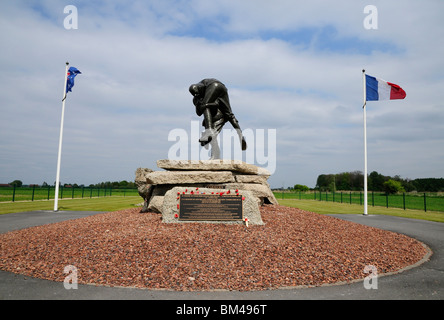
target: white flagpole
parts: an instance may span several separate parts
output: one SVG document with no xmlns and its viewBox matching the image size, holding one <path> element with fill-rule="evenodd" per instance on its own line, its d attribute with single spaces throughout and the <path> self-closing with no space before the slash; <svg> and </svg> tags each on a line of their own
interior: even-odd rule
<svg viewBox="0 0 444 320">
<path fill-rule="evenodd" d="M 62 144 L 63 134 L 64 118 L 65 104 L 67 92 L 66 93 L 67 80 L 67 76 L 69 64 L 69 62 L 66 62 L 65 76 L 64 87 L 62 105 L 61 127 L 60 129 L 59 146 L 58 153 L 57 170 L 56 181 L 55 190 L 55 194 L 54 211 L 57 212 L 58 210 L 58 197 L 59 193 L 60 175 L 61 158 Z"/>
<path fill-rule="evenodd" d="M 365 71 L 363 68 L 362 72 L 363 76 L 363 107 L 364 129 L 364 215 L 368 215 L 368 204 L 367 183 L 367 139 L 366 118 L 366 82 Z"/>
</svg>

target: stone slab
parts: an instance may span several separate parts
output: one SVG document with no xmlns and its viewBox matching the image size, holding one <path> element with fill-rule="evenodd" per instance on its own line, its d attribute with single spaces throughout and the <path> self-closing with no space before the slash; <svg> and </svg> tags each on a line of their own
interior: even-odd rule
<svg viewBox="0 0 444 320">
<path fill-rule="evenodd" d="M 222 159 L 218 160 L 158 160 L 156 165 L 160 168 L 167 170 L 171 170 L 214 171 L 233 171 L 246 174 L 259 175 L 265 176 L 268 178 L 271 174 L 268 170 L 251 164 L 248 164 L 242 161 L 238 160 L 226 160 Z"/>
<path fill-rule="evenodd" d="M 267 184 L 267 178 L 266 176 L 256 175 L 235 175 L 235 181 L 241 183 L 250 183 L 263 184 Z"/>
<path fill-rule="evenodd" d="M 177 185 L 198 183 L 220 183 L 235 182 L 234 177 L 232 173 L 228 171 L 157 171 L 146 174 L 146 180 L 148 184 L 158 185 L 161 184 L 173 184 Z"/>
</svg>

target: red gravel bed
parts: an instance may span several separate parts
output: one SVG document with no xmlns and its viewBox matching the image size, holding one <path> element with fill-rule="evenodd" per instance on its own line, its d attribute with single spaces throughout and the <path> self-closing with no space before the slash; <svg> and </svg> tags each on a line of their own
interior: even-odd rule
<svg viewBox="0 0 444 320">
<path fill-rule="evenodd" d="M 0 269 L 33 277 L 57 281 L 63 281 L 67 275 L 63 272 L 66 265 L 74 265 L 78 271 L 78 283 L 186 291 L 223 289 L 232 290 L 260 290 L 303 285 L 312 286 L 366 278 L 365 265 L 375 265 L 379 274 L 396 271 L 422 260 L 427 251 L 420 242 L 407 236 L 293 208 L 268 205 L 260 209 L 265 226 L 252 226 L 196 223 L 166 224 L 161 222 L 161 215 L 154 213 L 141 214 L 139 208 L 101 214 L 88 217 L 15 231 L 0 235 Z"/>
</svg>

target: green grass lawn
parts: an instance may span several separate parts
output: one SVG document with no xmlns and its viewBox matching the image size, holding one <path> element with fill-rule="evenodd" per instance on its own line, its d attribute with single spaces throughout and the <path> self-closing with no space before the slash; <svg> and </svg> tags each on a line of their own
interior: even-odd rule
<svg viewBox="0 0 444 320">
<path fill-rule="evenodd" d="M 394 208 L 408 209 L 430 211 L 439 211 L 444 212 L 444 196 L 440 193 L 412 193 L 387 195 L 380 192 L 368 192 L 368 204 L 370 205 Z M 329 192 L 281 192 L 275 191 L 274 194 L 277 200 L 288 200 L 292 199 L 305 200 L 320 200 L 330 202 L 349 204 L 358 204 L 363 205 L 364 200 L 364 196 L 362 192 L 337 192 L 333 193 Z"/>
<path fill-rule="evenodd" d="M 15 189 L 12 187 L 0 187 L 0 202 L 20 201 L 37 200 L 47 200 L 55 198 L 55 187 L 20 187 Z M 137 189 L 121 189 L 78 187 L 75 188 L 61 187 L 59 191 L 59 199 L 91 198 L 96 197 L 123 196 L 138 196 L 138 192 Z"/>
<path fill-rule="evenodd" d="M 139 196 L 128 196 L 124 197 L 115 196 L 111 197 L 76 199 L 64 199 L 58 201 L 58 206 L 59 211 L 116 211 L 135 207 L 135 205 L 142 203 L 143 199 Z M 54 210 L 54 200 L 44 200 L 42 201 L 33 201 L 0 203 L 0 214 L 19 212 L 23 212 L 43 210 Z"/>
<path fill-rule="evenodd" d="M 364 207 L 360 205 L 350 204 L 345 204 L 312 200 L 278 199 L 279 204 L 286 206 L 293 207 L 308 211 L 324 214 L 363 214 Z M 375 215 L 375 214 L 396 216 L 408 218 L 427 220 L 431 221 L 444 222 L 444 212 L 437 212 L 429 211 L 425 212 L 422 210 L 406 210 L 395 208 L 376 207 L 368 206 L 368 214 Z"/>
<path fill-rule="evenodd" d="M 115 211 L 132 208 L 143 202 L 141 196 L 128 196 L 124 197 L 114 196 L 110 197 L 77 199 L 61 199 L 58 204 L 60 211 Z M 324 214 L 363 214 L 363 206 L 355 204 L 345 204 L 311 200 L 279 199 L 279 204 L 286 206 L 299 208 L 303 210 Z M 372 215 L 376 214 L 387 215 L 441 222 L 444 222 L 444 212 L 439 212 L 416 210 L 406 210 L 394 208 L 376 207 L 368 206 L 368 214 Z M 24 212 L 42 210 L 54 210 L 54 200 L 45 200 L 43 201 L 33 201 L 0 203 L 0 214 L 4 214 L 16 212 Z"/>
</svg>

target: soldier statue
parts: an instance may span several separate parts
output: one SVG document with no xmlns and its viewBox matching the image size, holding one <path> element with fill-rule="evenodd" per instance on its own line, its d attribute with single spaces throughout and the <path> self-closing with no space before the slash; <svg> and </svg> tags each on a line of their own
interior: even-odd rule
<svg viewBox="0 0 444 320">
<path fill-rule="evenodd" d="M 203 115 L 204 119 L 202 125 L 206 128 L 199 140 L 202 146 L 208 147 L 209 143 L 211 146 L 211 159 L 220 159 L 220 149 L 217 140 L 217 136 L 221 131 L 226 122 L 230 122 L 238 134 L 241 144 L 242 150 L 246 150 L 247 145 L 238 122 L 232 111 L 229 100 L 228 91 L 225 85 L 216 79 L 204 79 L 196 84 L 191 85 L 189 89 L 190 92 L 193 96 L 193 103 L 196 108 L 196 114 L 199 116 Z"/>
</svg>

